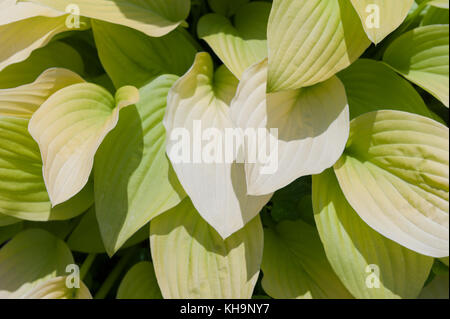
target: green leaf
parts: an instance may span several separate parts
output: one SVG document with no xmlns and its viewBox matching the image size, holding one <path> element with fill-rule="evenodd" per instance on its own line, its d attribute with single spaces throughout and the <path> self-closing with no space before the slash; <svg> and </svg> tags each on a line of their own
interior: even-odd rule
<svg viewBox="0 0 450 319">
<path fill-rule="evenodd" d="M 52 17 L 53 18 L 38 16 L 0 26 L 0 41 L 2 48 L 0 52 L 0 71 L 1 71 L 10 65 L 26 60 L 33 51 L 46 45 L 57 34 L 71 30 L 66 24 L 66 16 Z M 84 21 L 79 30 L 87 28 L 87 26 Z M 29 31 L 33 29 L 33 33 Z"/>
<path fill-rule="evenodd" d="M 333 170 L 329 169 L 320 175 L 313 176 L 313 201 L 316 224 L 328 259 L 335 272 L 353 296 L 359 299 L 372 299 L 417 298 L 430 272 L 433 262 L 433 258 L 424 256 L 410 250 L 384 237 L 367 225 L 350 206 L 340 188 Z"/>
<path fill-rule="evenodd" d="M 0 227 L 12 225 L 17 223 L 21 222 L 21 220 L 7 215 L 0 214 Z"/>
<path fill-rule="evenodd" d="M 449 108 L 449 29 L 448 25 L 432 25 L 416 28 L 406 33 L 397 38 L 387 49 L 384 55 L 383 60 L 398 72 L 417 85 L 421 87 L 437 98 L 445 105 Z"/>
<path fill-rule="evenodd" d="M 133 266 L 128 272 L 123 279 L 118 289 L 117 295 L 117 299 L 162 299 L 162 297 L 157 281 L 153 265 L 151 262 L 143 261 Z"/>
<path fill-rule="evenodd" d="M 167 299 L 250 299 L 258 277 L 263 251 L 263 232 L 260 218 L 256 217 L 243 228 L 225 240 L 210 226 L 199 215 L 188 197 L 180 205 L 153 220 L 150 226 L 150 235 L 151 251 L 156 275 L 163 297 Z"/>
<path fill-rule="evenodd" d="M 117 91 L 115 98 L 103 88 L 93 84 L 81 83 L 66 87 L 53 94 L 33 115 L 29 124 L 29 132 L 38 143 L 44 164 L 43 174 L 47 189 L 53 206 L 63 203 L 78 193 L 87 184 L 93 165 L 95 153 L 105 137 L 117 125 L 120 110 L 125 107 L 136 103 L 139 99 L 139 93 L 135 87 L 123 87 Z"/>
<path fill-rule="evenodd" d="M 433 0 L 431 1 L 430 1 L 426 4 L 440 8 L 449 9 L 449 0 Z"/>
<path fill-rule="evenodd" d="M 13 239 L 0 249 L 0 299 L 10 298 L 15 299 L 23 297 L 36 286 L 41 283 L 58 276 L 66 275 L 66 267 L 74 262 L 71 252 L 64 242 L 45 231 L 38 229 L 32 229 L 21 232 L 13 238 Z"/>
<path fill-rule="evenodd" d="M 106 251 L 101 235 L 99 225 L 97 221 L 95 209 L 92 206 L 81 219 L 79 223 L 67 239 L 67 243 L 71 250 L 84 253 L 105 253 Z M 149 238 L 149 230 L 148 225 L 143 227 L 130 238 L 121 248 L 125 248 L 133 246 Z"/>
<path fill-rule="evenodd" d="M 351 2 L 358 13 L 361 19 L 362 24 L 365 30 L 367 35 L 372 42 L 376 44 L 380 43 L 383 39 L 400 26 L 400 25 L 405 19 L 414 3 L 414 0 L 351 0 Z"/>
<path fill-rule="evenodd" d="M 47 69 L 56 67 L 70 70 L 78 74 L 83 74 L 84 70 L 83 62 L 78 52 L 68 45 L 62 42 L 55 41 L 42 48 L 33 51 L 30 56 L 26 60 L 19 63 L 13 64 L 7 67 L 0 72 L 0 89 L 14 88 L 32 82 Z"/>
<path fill-rule="evenodd" d="M 272 92 L 309 86 L 326 80 L 352 63 L 361 55 L 370 44 L 370 42 L 365 33 L 360 20 L 349 0 L 274 0 L 268 27 L 269 64 L 268 87 L 268 92 Z"/>
<path fill-rule="evenodd" d="M 213 11 L 224 16 L 232 16 L 237 13 L 240 8 L 251 0 L 208 0 L 209 5 Z"/>
<path fill-rule="evenodd" d="M 266 94 L 267 70 L 267 60 L 253 66 L 246 71 L 239 85 L 237 93 L 231 105 L 231 112 L 234 125 L 245 131 L 263 130 L 274 147 L 269 150 L 265 146 L 268 142 L 250 138 L 243 142 L 244 152 L 247 162 L 245 168 L 248 194 L 255 195 L 269 194 L 289 184 L 300 177 L 319 173 L 335 164 L 344 150 L 349 131 L 349 111 L 344 86 L 337 77 L 333 77 L 323 82 L 310 87 Z M 251 155 L 256 151 L 258 160 L 269 153 L 268 161 L 254 160 Z"/>
<path fill-rule="evenodd" d="M 39 284 L 33 289 L 27 293 L 21 298 L 26 299 L 93 299 L 91 294 L 88 289 L 84 283 L 80 281 L 80 288 L 68 288 L 67 282 L 70 282 L 70 278 L 66 276 L 60 276 L 48 280 Z"/>
<path fill-rule="evenodd" d="M 187 18 L 190 8 L 190 0 L 153 0 L 149 1 L 135 0 L 33 0 L 28 1 L 44 5 L 55 9 L 64 13 L 69 5 L 76 5 L 83 16 L 133 28 L 144 33 L 149 36 L 158 37 L 165 35 L 174 29 Z"/>
<path fill-rule="evenodd" d="M 166 36 L 159 38 L 154 38 L 148 37 L 138 31 L 125 27 L 99 21 L 93 21 L 92 24 L 96 43 L 101 61 L 108 74 L 117 88 L 126 85 L 132 85 L 140 88 L 148 83 L 156 77 L 163 74 L 172 74 L 181 76 L 188 70 L 194 60 L 196 49 L 188 35 L 181 30 L 175 30 Z"/>
<path fill-rule="evenodd" d="M 8 215 L 16 218 L 35 221 L 62 220 L 73 218 L 87 210 L 93 203 L 93 186 L 91 182 L 87 184 L 79 194 L 67 202 L 52 208 L 42 175 L 42 162 L 38 146 L 27 131 L 28 120 L 24 119 L 0 117 L 0 214 Z"/>
<path fill-rule="evenodd" d="M 294 298 L 307 299 L 313 298 L 318 299 L 348 299 L 352 298 L 333 271 L 327 259 L 319 237 L 315 228 L 300 220 L 295 221 L 283 221 L 274 228 L 265 228 L 264 233 L 264 254 L 261 268 L 263 273 L 262 286 L 269 296 L 278 299 L 290 299 Z"/>
<path fill-rule="evenodd" d="M 386 109 L 402 111 L 413 113 L 439 120 L 439 117 L 434 114 L 428 109 L 423 100 L 411 84 L 382 62 L 366 59 L 359 59 L 349 67 L 338 74 L 344 85 L 346 91 L 350 109 L 350 115 L 351 119 L 355 118 L 365 113 Z"/>
<path fill-rule="evenodd" d="M 365 114 L 352 121 L 349 141 L 343 156 L 335 165 L 335 171 L 341 187 L 351 206 L 368 225 L 386 237 L 416 252 L 433 257 L 446 257 L 449 253 L 449 206 L 448 202 L 449 182 L 449 131 L 447 127 L 430 119 L 414 114 L 396 111 L 380 111 Z"/>
<path fill-rule="evenodd" d="M 424 287 L 418 298 L 421 299 L 449 299 L 449 275 L 447 274 L 445 275 L 439 275 L 434 278 L 426 287 Z"/>
<path fill-rule="evenodd" d="M 134 106 L 122 111 L 120 120 L 115 130 L 108 135 L 96 155 L 94 175 L 96 199 L 96 213 L 105 247 L 110 255 L 116 252 L 133 234 L 158 215 L 177 205 L 185 196 L 185 192 L 178 181 L 166 155 L 166 133 L 162 122 L 165 112 L 168 92 L 178 77 L 170 75 L 163 75 L 154 80 L 140 90 L 140 101 Z"/>
<path fill-rule="evenodd" d="M 271 3 L 256 1 L 243 6 L 239 10 L 234 19 L 234 25 L 229 19 L 222 15 L 218 14 L 208 14 L 202 17 L 198 24 L 198 37 L 205 40 L 232 73 L 239 79 L 247 68 L 254 64 L 259 62 L 267 57 L 268 52 L 267 45 L 267 25 L 271 7 Z"/>
<path fill-rule="evenodd" d="M 236 91 L 238 80 L 223 66 L 214 72 L 213 61 L 208 53 L 199 53 L 191 69 L 173 85 L 169 93 L 164 125 L 167 131 L 167 154 L 182 185 L 202 217 L 225 239 L 243 227 L 248 222 L 254 218 L 269 200 L 272 195 L 256 196 L 248 195 L 244 171 L 244 163 L 237 163 L 237 147 L 230 152 L 222 140 L 226 134 L 226 130 L 234 128 L 231 118 L 229 105 Z M 203 138 L 197 139 L 197 134 L 206 135 L 209 128 L 215 128 L 216 138 Z M 206 158 L 205 153 L 215 158 Z M 201 150 L 196 149 L 201 142 Z M 177 134 L 182 130 L 183 135 Z M 200 160 L 195 159 L 200 156 Z"/>
<path fill-rule="evenodd" d="M 32 83 L 19 86 L 14 88 L 6 89 L 0 89 L 0 116 L 22 118 L 29 119 L 40 106 L 53 94 L 63 88 L 71 85 L 85 82 L 81 77 L 69 70 L 57 68 L 52 68 L 45 71 Z"/>
<path fill-rule="evenodd" d="M 437 24 L 449 24 L 449 11 L 450 10 L 437 7 L 430 7 L 427 11 L 422 20 L 421 25 L 422 26 Z"/>
<path fill-rule="evenodd" d="M 18 222 L 7 226 L 0 226 L 0 246 L 10 239 L 22 230 L 23 224 Z M 0 219 L 2 218 L 1 216 Z"/>
</svg>

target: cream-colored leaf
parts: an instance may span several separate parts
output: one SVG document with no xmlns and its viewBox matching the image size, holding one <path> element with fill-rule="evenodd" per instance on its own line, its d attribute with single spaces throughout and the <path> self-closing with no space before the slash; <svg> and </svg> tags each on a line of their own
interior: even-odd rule
<svg viewBox="0 0 450 319">
<path fill-rule="evenodd" d="M 106 90 L 96 85 L 87 83 L 82 83 L 63 88 L 54 94 L 35 112 L 30 121 L 29 126 L 30 133 L 39 145 L 43 162 L 43 176 L 51 201 L 54 206 L 68 200 L 80 191 L 87 184 L 93 165 L 95 153 L 105 137 L 117 125 L 120 109 L 135 103 L 139 100 L 139 91 L 133 87 L 123 87 L 116 92 L 115 98 Z"/>
<path fill-rule="evenodd" d="M 262 208 L 269 200 L 272 195 L 258 196 L 247 196 L 244 168 L 244 164 L 236 162 L 237 149 L 226 150 L 225 140 L 226 130 L 234 128 L 231 118 L 229 105 L 235 93 L 238 82 L 236 78 L 224 67 L 219 68 L 214 74 L 213 62 L 208 53 L 199 53 L 192 68 L 181 78 L 174 85 L 169 93 L 164 125 L 167 131 L 167 154 L 182 185 L 200 214 L 223 238 L 227 238 L 256 216 Z M 208 132 L 215 132 L 215 136 L 207 136 Z"/>
<path fill-rule="evenodd" d="M 381 235 L 365 223 L 352 208 L 348 203 L 341 190 L 333 170 L 330 169 L 319 175 L 313 176 L 313 197 L 314 215 L 316 223 L 328 260 L 336 273 L 348 290 L 358 299 L 379 299 L 416 298 L 420 292 L 430 272 L 434 259 L 414 252 Z"/>
<path fill-rule="evenodd" d="M 68 288 L 69 285 L 73 284 L 70 277 L 66 276 L 60 276 L 48 280 L 39 284 L 34 288 L 23 296 L 22 299 L 92 299 L 92 296 L 89 290 L 86 286 L 81 280 L 79 283 L 79 288 Z"/>
<path fill-rule="evenodd" d="M 415 1 L 413 0 L 350 0 L 361 19 L 362 24 L 365 30 L 367 35 L 372 42 L 376 44 L 380 43 L 383 39 L 396 29 L 403 22 Z"/>
<path fill-rule="evenodd" d="M 309 86 L 326 80 L 355 61 L 365 50 L 370 44 L 359 18 L 350 1 L 346 0 L 274 0 L 269 20 L 268 31 L 269 61 L 268 92 L 272 92 Z"/>
<path fill-rule="evenodd" d="M 81 77 L 69 70 L 56 68 L 45 70 L 33 83 L 23 85 L 15 88 L 5 89 L 0 89 L 0 116 L 16 117 L 23 118 L 30 118 L 33 114 L 52 94 L 65 87 L 75 84 L 85 82 Z"/>
<path fill-rule="evenodd" d="M 248 69 L 242 78 L 236 95 L 231 104 L 231 110 L 233 123 L 244 131 L 248 129 L 254 130 L 262 129 L 275 140 L 274 146 L 271 150 L 268 160 L 261 160 L 264 154 L 270 153 L 266 149 L 266 141 L 249 138 L 244 143 L 244 151 L 247 164 L 245 168 L 247 180 L 248 193 L 254 195 L 269 194 L 287 185 L 302 176 L 320 173 L 335 164 L 343 152 L 349 133 L 349 111 L 344 87 L 338 78 L 333 77 L 326 81 L 311 87 L 266 94 L 267 72 L 267 60 Z M 256 151 L 258 160 L 250 158 Z"/>
<path fill-rule="evenodd" d="M 447 9 L 449 9 L 449 0 L 434 0 L 430 1 L 426 4 L 440 8 Z"/>
<path fill-rule="evenodd" d="M 53 17 L 57 17 L 65 14 L 64 12 L 60 12 L 56 10 L 43 6 L 32 3 L 28 3 L 20 2 L 20 0 L 0 0 L 0 26 L 15 22 L 29 18 L 40 16 Z"/>
<path fill-rule="evenodd" d="M 172 31 L 186 19 L 189 13 L 190 7 L 190 0 L 153 0 L 149 1 L 135 0 L 41 0 L 27 0 L 29 1 L 44 5 L 55 9 L 64 12 L 69 5 L 76 5 L 79 10 L 80 15 L 91 18 L 122 25 L 133 28 L 153 37 L 160 37 Z"/>
<path fill-rule="evenodd" d="M 386 237 L 418 253 L 434 257 L 444 257 L 449 256 L 449 141 L 449 131 L 447 127 L 431 119 L 414 114 L 396 111 L 380 111 L 365 114 L 352 121 L 349 141 L 343 156 L 334 167 L 340 185 L 349 203 L 362 219 L 371 227 Z"/>
<path fill-rule="evenodd" d="M 225 240 L 210 226 L 201 218 L 188 197 L 178 206 L 151 221 L 150 240 L 152 257 L 159 286 L 164 298 L 185 299 L 247 299 L 251 298 L 259 273 L 263 250 L 263 231 L 260 218 L 256 217 L 243 228 Z"/>
</svg>

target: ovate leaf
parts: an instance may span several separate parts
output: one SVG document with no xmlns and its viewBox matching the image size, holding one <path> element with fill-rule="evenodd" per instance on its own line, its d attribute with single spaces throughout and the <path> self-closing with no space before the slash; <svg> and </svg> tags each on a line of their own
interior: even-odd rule
<svg viewBox="0 0 450 319">
<path fill-rule="evenodd" d="M 188 197 L 181 204 L 170 211 L 154 219 L 151 223 L 151 251 L 158 283 L 164 298 L 187 299 L 250 299 L 258 277 L 263 251 L 263 230 L 259 217 L 255 218 L 242 229 L 225 240 L 210 226 L 201 217 L 195 209 Z"/>
<path fill-rule="evenodd" d="M 423 26 L 437 24 L 449 24 L 449 13 L 448 9 L 445 9 L 437 7 L 430 7 L 426 12 L 421 22 L 422 27 Z"/>
<path fill-rule="evenodd" d="M 22 297 L 24 299 L 92 299 L 92 296 L 85 284 L 81 280 L 79 283 L 79 288 L 74 287 L 70 288 L 68 287 L 70 283 L 71 278 L 64 276 L 60 276 L 48 280 L 38 285 Z"/>
<path fill-rule="evenodd" d="M 199 22 L 198 27 L 198 33 L 199 37 L 205 40 L 227 67 L 236 77 L 240 79 L 244 71 L 249 67 L 267 57 L 267 26 L 271 5 L 266 2 L 256 1 L 248 4 L 240 8 L 234 19 L 234 24 L 225 16 L 218 14 L 209 14 L 202 17 Z"/>
<path fill-rule="evenodd" d="M 14 88 L 32 82 L 47 69 L 56 67 L 70 70 L 78 74 L 83 74 L 84 70 L 83 60 L 82 59 L 78 52 L 68 45 L 62 42 L 57 41 L 51 43 L 44 47 L 36 50 L 32 52 L 28 59 L 19 63 L 13 64 L 7 67 L 0 72 L 0 89 Z"/>
<path fill-rule="evenodd" d="M 123 279 L 118 289 L 117 295 L 117 299 L 162 299 L 161 291 L 159 289 L 153 265 L 151 262 L 143 261 L 133 266 L 128 272 Z"/>
<path fill-rule="evenodd" d="M 428 109 L 423 100 L 411 84 L 382 62 L 366 59 L 359 59 L 349 67 L 338 74 L 344 85 L 346 91 L 350 109 L 350 116 L 352 119 L 366 113 L 381 110 L 395 110 L 413 113 L 436 119 L 440 119 Z"/>
<path fill-rule="evenodd" d="M 266 228 L 264 234 L 264 252 L 262 266 L 263 277 L 262 284 L 264 289 L 271 297 L 279 299 L 305 298 L 324 299 L 348 299 L 352 298 L 333 271 L 327 259 L 316 230 L 311 226 L 300 220 L 295 221 L 283 221 L 274 228 Z"/>
<path fill-rule="evenodd" d="M 120 109 L 135 103 L 139 100 L 139 93 L 135 87 L 123 87 L 117 91 L 115 98 L 106 90 L 94 84 L 83 83 L 73 85 L 60 90 L 49 98 L 33 115 L 29 124 L 29 130 L 34 139 L 38 142 L 44 164 L 43 169 L 43 174 L 47 189 L 53 206 L 63 203 L 78 193 L 87 183 L 93 166 L 94 156 L 104 137 L 117 125 Z"/>
<path fill-rule="evenodd" d="M 226 68 L 222 67 L 214 73 L 213 62 L 208 53 L 199 53 L 191 69 L 175 83 L 169 93 L 168 102 L 164 123 L 167 133 L 167 152 L 178 178 L 200 214 L 222 237 L 226 238 L 243 227 L 248 222 L 256 216 L 262 208 L 270 199 L 271 195 L 259 196 L 251 196 L 247 194 L 247 190 L 244 171 L 244 165 L 236 161 L 237 149 L 227 150 L 224 139 L 226 131 L 234 127 L 231 118 L 229 105 L 235 93 L 238 81 Z M 214 131 L 215 136 L 207 135 Z"/>
<path fill-rule="evenodd" d="M 21 232 L 17 235 L 0 250 L 0 299 L 11 298 L 15 299 L 21 298 L 39 284 L 55 277 L 66 275 L 66 267 L 74 262 L 71 252 L 64 242 L 45 231 L 38 229 L 32 229 Z"/>
<path fill-rule="evenodd" d="M 404 34 L 398 38 L 389 46 L 384 55 L 383 60 L 398 72 L 417 85 L 421 87 L 437 98 L 445 105 L 449 108 L 449 29 L 448 25 L 431 25 L 417 28 L 410 31 Z"/>
<path fill-rule="evenodd" d="M 168 92 L 176 80 L 177 76 L 165 75 L 154 80 L 140 90 L 140 100 L 137 104 L 122 111 L 120 120 L 114 131 L 109 134 L 98 151 L 96 157 L 94 174 L 96 199 L 96 212 L 99 223 L 103 241 L 109 254 L 115 253 L 133 234 L 158 215 L 177 205 L 185 196 L 185 192 L 178 181 L 166 155 L 166 133 L 162 122 L 166 108 Z"/>
<path fill-rule="evenodd" d="M 269 161 L 261 161 L 261 154 L 269 154 L 265 146 L 268 141 L 252 138 L 247 139 L 244 144 L 244 150 L 247 162 L 245 169 L 247 178 L 248 193 L 254 195 L 269 194 L 289 184 L 301 176 L 317 174 L 330 167 L 338 160 L 344 150 L 349 132 L 349 113 L 344 87 L 338 78 L 333 77 L 326 81 L 311 87 L 266 94 L 267 72 L 267 59 L 259 64 L 253 66 L 246 71 L 239 85 L 238 91 L 231 105 L 231 110 L 233 122 L 238 128 L 255 130 L 262 129 L 275 140 L 274 146 L 270 150 Z M 254 160 L 250 156 L 256 151 L 258 155 L 258 160 Z"/>
<path fill-rule="evenodd" d="M 55 17 L 51 18 L 38 16 L 4 25 L 0 25 L 0 41 L 2 49 L 0 52 L 0 71 L 12 64 L 20 62 L 28 58 L 33 51 L 44 46 L 56 35 L 62 32 L 70 30 L 70 29 L 66 24 L 66 16 Z M 86 28 L 86 23 L 82 22 L 81 29 Z"/>
<path fill-rule="evenodd" d="M 27 0 L 29 1 L 41 4 L 55 9 L 64 12 L 69 5 L 75 5 L 79 8 L 79 13 L 83 16 L 126 26 L 133 28 L 153 37 L 157 37 L 165 35 L 177 27 L 181 22 L 187 18 L 190 8 L 190 0 L 153 0 L 149 1 L 135 0 L 32 0 Z"/>
<path fill-rule="evenodd" d="M 152 38 L 135 30 L 122 26 L 99 21 L 93 21 L 92 24 L 96 43 L 101 61 L 108 74 L 117 88 L 126 85 L 132 85 L 140 88 L 148 83 L 156 77 L 165 74 L 183 75 L 189 68 L 194 60 L 196 49 L 189 36 L 183 31 L 178 29 L 163 37 L 157 38 Z"/>
<path fill-rule="evenodd" d="M 424 287 L 418 298 L 421 299 L 449 299 L 449 274 L 443 275 L 437 275 L 428 285 Z"/>
<path fill-rule="evenodd" d="M 269 65 L 268 92 L 272 92 L 309 86 L 326 80 L 355 61 L 363 52 L 369 46 L 370 42 L 365 33 L 360 20 L 350 1 L 346 0 L 274 0 L 268 27 Z"/>
<path fill-rule="evenodd" d="M 448 202 L 449 182 L 448 168 L 449 162 L 449 131 L 447 127 L 430 119 L 418 115 L 396 111 L 380 111 L 362 115 L 352 121 L 349 141 L 343 156 L 335 165 L 335 171 L 341 187 L 349 203 L 362 219 L 371 227 L 386 237 L 410 249 L 422 254 L 435 257 L 445 257 L 449 255 L 449 206 Z"/>
<path fill-rule="evenodd" d="M 36 221 L 59 220 L 63 220 L 72 218 L 86 211 L 93 204 L 93 186 L 91 182 L 87 184 L 79 194 L 67 202 L 52 208 L 43 178 L 42 173 L 42 162 L 38 146 L 28 132 L 28 119 L 0 117 L 0 214 L 4 214 L 16 218 Z"/>
<path fill-rule="evenodd" d="M 333 170 L 329 169 L 320 175 L 313 176 L 313 202 L 316 224 L 329 261 L 337 275 L 352 294 L 359 299 L 373 299 L 416 298 L 420 292 L 430 272 L 433 262 L 433 258 L 421 255 L 402 246 L 381 235 L 366 224 L 350 206 L 340 188 Z"/>
<path fill-rule="evenodd" d="M 408 14 L 409 11 L 414 3 L 414 0 L 351 0 L 353 5 L 361 19 L 362 24 L 365 30 L 367 35 L 372 42 L 376 44 L 380 43 L 384 38 L 400 26 Z"/>
<path fill-rule="evenodd" d="M 0 116 L 24 118 L 30 119 L 33 114 L 52 94 L 65 87 L 75 84 L 85 82 L 81 77 L 69 70 L 57 68 L 53 68 L 45 71 L 32 83 L 23 85 L 15 88 L 5 89 L 0 89 Z"/>
</svg>

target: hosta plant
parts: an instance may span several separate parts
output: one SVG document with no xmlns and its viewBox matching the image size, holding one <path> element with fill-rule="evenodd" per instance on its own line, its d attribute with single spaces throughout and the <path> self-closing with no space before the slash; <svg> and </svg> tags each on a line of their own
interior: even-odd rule
<svg viewBox="0 0 450 319">
<path fill-rule="evenodd" d="M 320 298 L 325 299 L 448 298 L 449 214 L 449 0 L 86 0 L 0 0 L 0 298 L 115 298 L 122 299 L 201 298 Z"/>
</svg>

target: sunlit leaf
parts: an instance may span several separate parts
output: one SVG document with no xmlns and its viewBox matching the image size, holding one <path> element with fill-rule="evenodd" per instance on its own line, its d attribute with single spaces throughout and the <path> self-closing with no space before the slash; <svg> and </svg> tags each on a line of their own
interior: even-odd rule
<svg viewBox="0 0 450 319">
<path fill-rule="evenodd" d="M 410 31 L 404 34 L 398 38 L 389 46 L 384 55 L 383 60 L 398 72 L 417 85 L 421 87 L 437 98 L 445 105 L 449 108 L 449 29 L 448 25 L 431 25 L 417 28 Z"/>
<path fill-rule="evenodd" d="M 23 118 L 29 119 L 38 108 L 54 93 L 65 87 L 75 84 L 85 82 L 81 77 L 69 70 L 57 68 L 52 68 L 45 71 L 32 83 L 23 85 L 15 88 L 5 89 L 0 89 L 0 116 Z"/>
<path fill-rule="evenodd" d="M 92 296 L 85 284 L 82 282 L 79 283 L 80 287 L 68 288 L 67 282 L 70 278 L 63 276 L 59 276 L 46 281 L 41 283 L 34 288 L 23 296 L 21 297 L 24 299 L 92 299 Z"/>
<path fill-rule="evenodd" d="M 234 18 L 234 23 L 224 16 L 219 14 L 209 14 L 202 17 L 199 22 L 198 27 L 198 33 L 199 37 L 205 40 L 227 67 L 236 77 L 240 79 L 244 71 L 249 67 L 267 57 L 267 26 L 271 5 L 266 2 L 256 1 L 241 7 Z"/>
<path fill-rule="evenodd" d="M 32 229 L 21 232 L 13 238 L 13 239 L 0 249 L 0 299 L 11 298 L 22 298 L 35 287 L 39 284 L 55 277 L 66 275 L 66 267 L 74 262 L 71 252 L 64 242 L 45 231 L 38 229 Z"/>
<path fill-rule="evenodd" d="M 199 299 L 209 298 L 232 299 L 250 299 L 258 277 L 263 251 L 263 230 L 259 217 L 255 218 L 242 229 L 225 240 L 210 226 L 200 216 L 189 199 L 185 199 L 181 204 L 170 211 L 154 219 L 151 223 L 151 251 L 156 275 L 160 289 L 164 298 Z"/>
<path fill-rule="evenodd" d="M 440 8 L 449 9 L 449 0 L 433 0 L 431 1 L 430 1 L 426 4 Z"/>
<path fill-rule="evenodd" d="M 123 25 L 133 28 L 153 37 L 157 37 L 165 35 L 177 27 L 189 15 L 190 4 L 190 0 L 153 0 L 149 1 L 135 0 L 33 0 L 28 1 L 42 4 L 65 13 L 67 6 L 76 6 L 80 15 L 91 18 L 106 21 L 111 23 Z"/>
<path fill-rule="evenodd" d="M 448 202 L 449 182 L 449 131 L 447 127 L 430 119 L 414 114 L 396 111 L 379 111 L 363 115 L 352 121 L 349 141 L 343 156 L 335 165 L 335 171 L 341 187 L 345 196 L 353 208 L 368 225 L 386 237 L 410 249 L 422 254 L 435 257 L 445 257 L 449 255 L 449 206 Z"/>
<path fill-rule="evenodd" d="M 40 16 L 53 17 L 57 17 L 62 15 L 65 13 L 50 8 L 32 3 L 21 2 L 20 0 L 0 0 L 0 26 L 15 22 L 29 18 Z"/>
<path fill-rule="evenodd" d="M 360 20 L 350 1 L 346 0 L 274 0 L 268 27 L 269 63 L 268 92 L 272 92 L 309 86 L 326 80 L 355 61 L 363 52 L 369 46 L 370 42 L 365 33 Z"/>
<path fill-rule="evenodd" d="M 254 218 L 269 200 L 272 195 L 258 196 L 247 195 L 247 190 L 244 171 L 244 164 L 236 162 L 237 148 L 228 153 L 224 140 L 226 130 L 234 127 L 231 118 L 229 105 L 235 93 L 238 81 L 224 66 L 220 68 L 214 73 L 213 62 L 208 53 L 199 53 L 191 69 L 181 78 L 174 85 L 169 93 L 164 125 L 167 131 L 167 153 L 173 165 L 175 171 L 182 185 L 200 214 L 222 237 L 226 238 L 243 227 L 248 222 Z M 201 137 L 211 127 L 217 132 L 216 137 L 209 136 L 205 139 Z"/>
<path fill-rule="evenodd" d="M 87 83 L 83 83 L 70 86 L 60 90 L 51 96 L 33 115 L 29 124 L 29 130 L 34 139 L 38 142 L 44 164 L 43 174 L 49 196 L 54 206 L 64 202 L 76 195 L 87 184 L 93 165 L 95 153 L 106 135 L 115 127 L 118 121 L 120 109 L 135 103 L 139 100 L 139 93 L 135 87 L 123 87 L 117 91 L 115 98 L 106 90 L 96 85 Z"/>
<path fill-rule="evenodd" d="M 269 157 L 270 161 L 252 161 L 251 155 L 256 148 L 259 159 L 261 154 L 270 153 L 265 148 L 266 141 L 257 139 L 248 139 L 244 145 L 244 152 L 248 163 L 245 168 L 247 179 L 248 193 L 254 195 L 269 194 L 287 185 L 302 176 L 320 173 L 335 164 L 343 152 L 349 132 L 349 113 L 344 87 L 338 78 L 333 77 L 326 81 L 311 87 L 266 94 L 267 60 L 248 69 L 242 78 L 236 95 L 231 105 L 233 123 L 244 130 L 262 128 L 275 139 L 278 149 L 274 147 Z M 278 132 L 271 132 L 274 128 Z"/>
<path fill-rule="evenodd" d="M 283 221 L 273 228 L 266 228 L 264 232 L 264 252 L 262 266 L 263 277 L 262 284 L 264 289 L 271 297 L 279 299 L 290 299 L 295 298 L 308 299 L 312 298 L 317 299 L 331 298 L 336 299 L 348 299 L 352 298 L 333 271 L 327 259 L 316 230 L 311 226 L 302 221 Z"/>
<path fill-rule="evenodd" d="M 343 283 L 356 298 L 363 299 L 375 299 L 416 298 L 420 292 L 429 274 L 434 258 L 424 256 L 410 250 L 386 238 L 368 226 L 349 205 L 340 188 L 333 170 L 330 169 L 320 175 L 313 176 L 313 199 L 316 224 L 329 261 L 334 270 Z"/>
<path fill-rule="evenodd" d="M 151 262 L 143 261 L 133 266 L 128 272 L 123 279 L 118 289 L 117 295 L 117 299 L 162 299 L 161 291 L 159 289 L 153 265 Z"/>
</svg>

